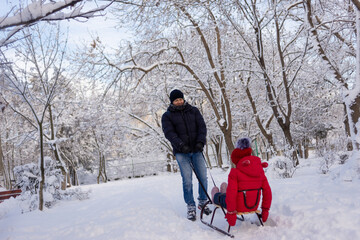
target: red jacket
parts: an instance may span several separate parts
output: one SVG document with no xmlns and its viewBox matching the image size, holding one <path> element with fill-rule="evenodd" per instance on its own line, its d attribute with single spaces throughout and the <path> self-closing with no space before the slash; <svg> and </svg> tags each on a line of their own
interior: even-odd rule
<svg viewBox="0 0 360 240">
<path fill-rule="evenodd" d="M 257 191 L 247 191 L 246 196 L 246 202 L 249 207 L 253 207 L 250 209 L 246 208 L 244 203 L 244 199 L 243 192 L 238 192 L 241 190 L 262 188 L 262 192 L 263 196 L 261 208 L 266 209 L 270 209 L 272 199 L 272 195 L 270 186 L 264 172 L 263 167 L 267 167 L 267 163 L 262 164 L 260 158 L 254 156 L 250 156 L 251 150 L 249 156 L 244 156 L 244 151 L 237 148 L 232 152 L 231 157 L 232 161 L 236 164 L 236 168 L 232 168 L 229 174 L 228 179 L 228 185 L 226 193 L 226 198 L 227 210 L 230 212 L 235 211 L 240 212 L 245 212 L 257 210 L 261 198 L 259 197 L 259 202 L 254 206 L 256 202 L 257 195 Z"/>
</svg>

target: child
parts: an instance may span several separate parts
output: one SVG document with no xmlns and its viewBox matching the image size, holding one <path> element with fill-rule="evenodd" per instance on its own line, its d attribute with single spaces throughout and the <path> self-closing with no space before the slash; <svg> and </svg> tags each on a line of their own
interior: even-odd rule
<svg viewBox="0 0 360 240">
<path fill-rule="evenodd" d="M 262 208 L 262 221 L 266 222 L 269 214 L 269 210 L 271 205 L 272 195 L 270 186 L 264 172 L 263 168 L 268 167 L 267 163 L 261 163 L 260 157 L 251 156 L 252 150 L 250 146 L 250 139 L 246 138 L 242 138 L 238 140 L 236 147 L 231 154 L 231 160 L 236 166 L 236 168 L 232 168 L 228 177 L 228 184 L 222 183 L 219 190 L 216 186 L 212 190 L 213 202 L 227 209 L 226 217 L 230 226 L 234 226 L 237 218 L 236 216 L 237 212 L 248 212 L 257 210 L 259 204 L 260 196 L 258 196 L 258 191 L 254 190 L 250 191 L 246 191 L 246 202 L 244 202 L 244 194 L 241 190 L 257 189 L 261 188 L 262 190 L 263 196 L 261 208 Z"/>
</svg>

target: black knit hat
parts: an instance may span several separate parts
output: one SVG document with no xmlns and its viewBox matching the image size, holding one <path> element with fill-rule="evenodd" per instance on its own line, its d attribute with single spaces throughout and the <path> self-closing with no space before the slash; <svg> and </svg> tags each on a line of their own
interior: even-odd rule
<svg viewBox="0 0 360 240">
<path fill-rule="evenodd" d="M 173 101 L 179 98 L 180 98 L 184 99 L 184 95 L 180 90 L 176 89 L 174 90 L 170 93 L 170 100 L 172 104 L 173 102 Z"/>
</svg>

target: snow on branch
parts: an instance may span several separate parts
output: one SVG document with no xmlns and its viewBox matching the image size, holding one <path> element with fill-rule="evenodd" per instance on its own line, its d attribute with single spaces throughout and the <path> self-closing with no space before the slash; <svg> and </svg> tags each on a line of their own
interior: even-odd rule
<svg viewBox="0 0 360 240">
<path fill-rule="evenodd" d="M 38 0 L 28 5 L 24 8 L 19 10 L 12 16 L 7 15 L 3 17 L 0 17 L 0 30 L 13 27 L 24 26 L 30 25 L 39 21 L 49 21 L 69 19 L 80 18 L 85 18 L 87 19 L 95 16 L 95 13 L 102 11 L 107 7 L 112 4 L 112 0 L 109 4 L 95 8 L 91 10 L 82 12 L 85 2 L 84 0 L 73 0 L 51 1 L 45 4 L 43 0 Z M 62 11 L 68 8 L 72 8 L 71 12 L 65 13 Z M 77 6 L 75 5 L 80 4 Z"/>
</svg>

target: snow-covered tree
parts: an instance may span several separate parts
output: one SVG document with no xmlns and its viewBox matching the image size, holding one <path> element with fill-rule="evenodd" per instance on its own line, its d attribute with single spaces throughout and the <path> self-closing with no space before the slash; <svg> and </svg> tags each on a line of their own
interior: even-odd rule
<svg viewBox="0 0 360 240">
<path fill-rule="evenodd" d="M 298 79 L 307 56 L 308 46 L 306 33 L 304 33 L 304 27 L 295 21 L 293 16 L 299 15 L 298 4 L 291 5 L 289 1 L 273 1 L 269 2 L 263 1 L 232 1 L 233 8 L 224 4 L 223 11 L 227 17 L 232 26 L 236 29 L 240 39 L 245 42 L 252 60 L 247 67 L 247 72 L 244 77 L 240 76 L 246 82 L 245 87 L 259 128 L 271 145 L 273 145 L 273 137 L 270 130 L 265 127 L 273 118 L 282 131 L 286 141 L 284 149 L 286 153 L 289 151 L 294 166 L 298 165 L 296 149 L 292 133 L 292 120 L 294 96 L 293 86 Z M 257 89 L 251 90 L 250 84 L 254 85 L 252 79 L 263 81 L 264 89 L 267 103 L 272 112 L 264 116 L 264 121 L 259 119 L 260 116 L 256 106 L 262 103 L 255 103 L 251 92 Z"/>
<path fill-rule="evenodd" d="M 26 36 L 20 43 L 17 49 L 18 61 L 12 64 L 7 65 L 7 69 L 4 72 L 8 84 L 6 90 L 8 95 L 3 95 L 12 110 L 16 113 L 20 115 L 37 130 L 38 134 L 40 160 L 39 164 L 41 172 L 41 179 L 39 191 L 39 209 L 42 210 L 43 204 L 43 198 L 42 191 L 45 180 L 44 170 L 45 171 L 44 161 L 46 150 L 44 137 L 51 141 L 51 145 L 57 157 L 59 155 L 56 147 L 55 130 L 54 122 L 56 117 L 54 106 L 54 100 L 62 90 L 62 86 L 66 85 L 63 75 L 64 70 L 62 66 L 64 59 L 66 43 L 62 42 L 59 31 L 52 32 L 43 25 L 43 29 L 36 25 L 34 28 L 25 28 L 22 33 Z M 13 94 L 17 95 L 26 105 L 28 111 L 24 111 L 12 102 L 6 99 Z M 64 168 L 65 164 L 58 157 L 59 165 Z M 31 36 L 28 31 L 32 31 Z"/>
<path fill-rule="evenodd" d="M 0 38 L 0 47 L 5 46 L 15 41 L 14 36 L 19 32 L 25 28 L 42 21 L 57 21 L 67 19 L 86 19 L 100 15 L 100 12 L 104 10 L 109 4 L 88 10 L 84 10 L 87 0 L 35 0 L 30 3 L 26 1 L 20 0 L 17 5 L 10 5 L 7 7 L 8 11 L 5 15 L 0 17 L 0 33 L 2 34 L 2 38 Z"/>
<path fill-rule="evenodd" d="M 122 49 L 120 56 L 116 61 L 109 61 L 109 56 L 95 62 L 98 66 L 101 61 L 111 67 L 118 72 L 116 80 L 130 78 L 135 82 L 144 80 L 145 76 L 152 75 L 158 75 L 165 70 L 169 75 L 167 81 L 168 86 L 163 94 L 168 93 L 175 86 L 183 88 L 187 96 L 196 96 L 200 94 L 204 102 L 212 112 L 210 117 L 216 124 L 224 138 L 225 145 L 230 153 L 234 149 L 232 133 L 233 123 L 230 102 L 232 91 L 232 80 L 236 71 L 233 67 L 237 65 L 231 61 L 238 57 L 233 52 L 233 59 L 230 52 L 234 50 L 226 48 L 229 32 L 226 26 L 222 25 L 216 5 L 209 4 L 202 2 L 193 3 L 184 1 L 166 1 L 162 2 L 152 1 L 145 2 L 139 1 L 130 1 L 126 3 L 118 0 L 117 11 L 120 19 L 125 22 L 131 20 L 131 24 L 136 24 L 139 42 L 132 44 L 126 49 Z"/>
<path fill-rule="evenodd" d="M 311 35 L 312 39 L 312 43 L 326 68 L 328 77 L 333 80 L 338 87 L 343 95 L 344 108 L 345 114 L 345 128 L 348 135 L 351 139 L 351 144 L 353 149 L 360 149 L 356 140 L 356 136 L 358 132 L 357 126 L 360 116 L 360 96 L 355 78 L 353 66 L 356 57 L 355 36 L 355 12 L 351 3 L 347 1 L 340 2 L 336 1 L 325 2 L 321 1 L 313 1 L 304 1 L 305 19 L 307 25 L 307 29 Z"/>
<path fill-rule="evenodd" d="M 360 90 L 358 64 L 358 46 L 359 42 L 358 31 L 358 11 L 359 1 L 317 1 L 305 0 L 303 4 L 305 11 L 305 15 L 304 20 L 307 25 L 307 29 L 311 35 L 312 39 L 312 44 L 325 67 L 327 77 L 334 82 L 341 93 L 344 107 L 345 122 L 345 129 L 350 141 L 347 149 L 358 151 L 359 147 L 360 104 Z M 360 166 L 359 160 L 353 160 L 358 162 L 356 171 L 359 172 Z M 357 66 L 355 71 L 354 66 Z"/>
</svg>

